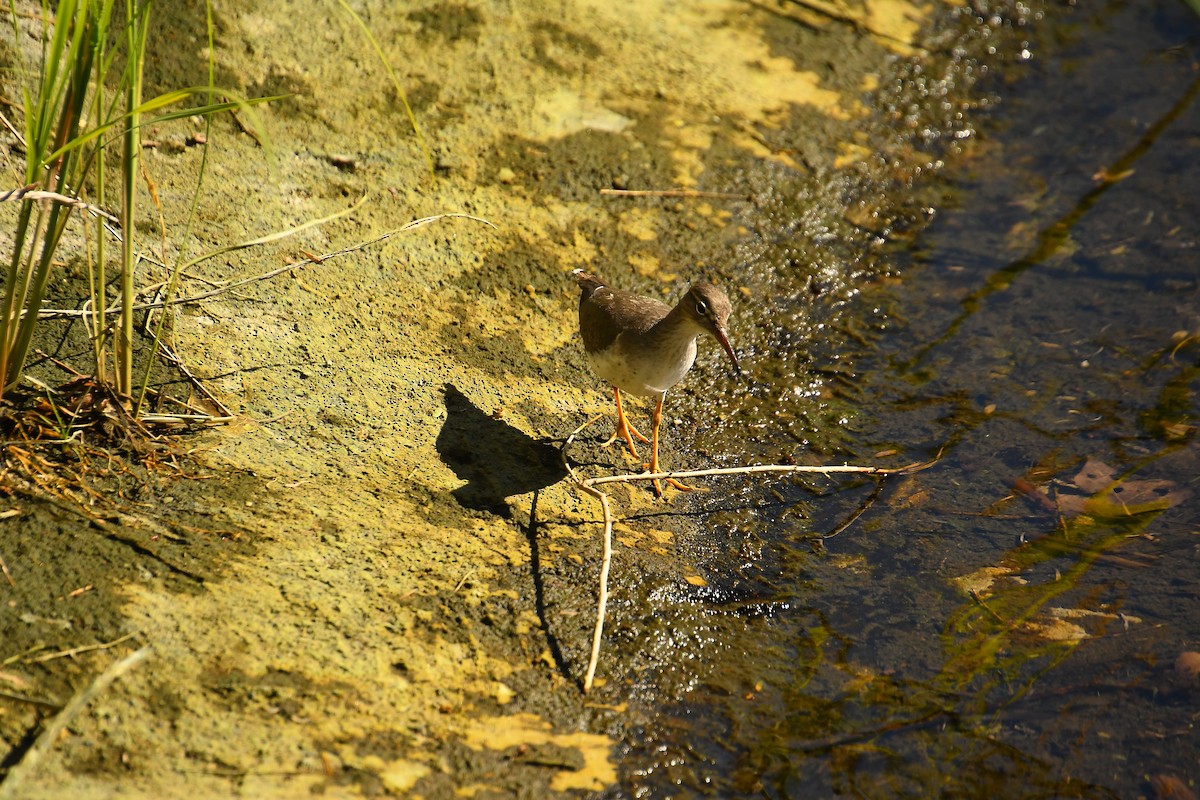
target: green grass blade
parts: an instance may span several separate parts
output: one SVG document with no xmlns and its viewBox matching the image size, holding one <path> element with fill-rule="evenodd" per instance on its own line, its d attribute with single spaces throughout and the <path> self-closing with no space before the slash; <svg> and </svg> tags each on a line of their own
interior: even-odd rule
<svg viewBox="0 0 1200 800">
<path fill-rule="evenodd" d="M 336 0 L 343 9 L 354 20 L 370 43 L 393 85 L 402 104 L 418 141 L 421 150 L 425 158 L 431 179 L 436 180 L 431 152 L 428 146 L 411 107 L 396 75 L 376 39 L 365 22 L 353 9 L 346 0 Z"/>
</svg>

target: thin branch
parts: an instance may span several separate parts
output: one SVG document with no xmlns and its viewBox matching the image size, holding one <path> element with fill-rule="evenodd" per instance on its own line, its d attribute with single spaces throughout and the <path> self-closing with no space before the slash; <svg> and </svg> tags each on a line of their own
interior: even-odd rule
<svg viewBox="0 0 1200 800">
<path fill-rule="evenodd" d="M 7 565 L 2 556 L 0 556 L 0 568 L 8 583 L 14 588 L 16 588 L 16 583 Z M 20 514 L 19 510 L 13 508 L 11 511 L 7 511 L 0 515 L 0 519 L 10 516 L 16 516 Z"/>
<path fill-rule="evenodd" d="M 817 465 L 756 465 L 737 467 L 651 473 L 623 474 L 585 479 L 582 483 L 592 486 L 610 483 L 621 483 L 648 480 L 661 480 L 724 475 L 776 473 L 782 474 L 795 473 L 889 475 L 908 474 L 928 468 L 936 462 L 923 462 L 896 468 L 885 468 L 873 466 L 838 465 L 829 466 Z"/>
<path fill-rule="evenodd" d="M 64 657 L 72 657 L 82 653 L 111 648 L 139 634 L 135 631 L 118 638 L 110 642 L 91 645 L 85 645 L 39 656 L 30 660 L 29 663 L 40 663 Z"/>
<path fill-rule="evenodd" d="M 43 757 L 49 753 L 65 729 L 95 697 L 107 689 L 112 683 L 142 662 L 151 655 L 151 646 L 146 646 L 115 662 L 96 678 L 87 688 L 76 694 L 63 710 L 56 715 L 44 729 L 18 763 L 9 769 L 0 790 L 0 800 L 18 796 L 20 784 L 34 773 Z"/>
<path fill-rule="evenodd" d="M 937 461 L 915 463 L 899 468 L 884 468 L 872 466 L 837 465 L 833 466 L 779 465 L 758 465 L 738 467 L 653 473 L 629 474 L 583 478 L 575 470 L 567 457 L 567 452 L 577 435 L 603 415 L 589 419 L 578 427 L 566 438 L 560 451 L 562 463 L 572 481 L 583 491 L 599 501 L 603 512 L 603 551 L 600 574 L 596 622 L 594 626 L 591 653 L 583 684 L 583 693 L 589 693 L 593 685 L 601 647 L 608 595 L 608 582 L 611 564 L 613 519 L 607 494 L 595 487 L 610 483 L 625 483 L 644 480 L 662 480 L 720 475 L 773 473 L 780 474 L 792 474 L 796 473 L 889 475 L 910 474 L 931 467 Z M 868 502 L 840 528 L 831 535 L 836 535 L 864 512 Z"/>
<path fill-rule="evenodd" d="M 602 639 L 608 592 L 607 587 L 611 561 L 612 549 L 611 545 L 613 521 L 608 500 L 608 495 L 593 487 L 585 480 L 580 478 L 567 458 L 567 450 L 579 433 L 603 415 L 598 415 L 586 421 L 572 432 L 566 439 L 560 451 L 562 463 L 572 480 L 586 493 L 594 497 L 600 502 L 603 512 L 604 529 L 603 552 L 600 576 L 598 606 L 590 657 L 583 685 L 583 692 L 587 694 L 591 690 L 598 661 Z"/>
<path fill-rule="evenodd" d="M 462 218 L 482 223 L 494 229 L 496 225 L 483 218 L 463 213 L 446 213 L 414 220 L 399 228 L 385 233 L 373 239 L 317 256 L 310 256 L 293 263 L 208 290 L 194 295 L 163 301 L 136 304 L 133 308 L 135 312 L 197 302 L 227 293 L 243 286 L 259 282 L 312 265 L 319 265 L 330 259 L 362 250 L 393 237 L 446 218 Z M 47 310 L 39 312 L 39 318 L 68 317 L 91 315 L 90 311 L 59 309 Z M 115 314 L 120 308 L 108 308 L 104 314 Z"/>
<path fill-rule="evenodd" d="M 693 198 L 708 198 L 752 201 L 752 195 L 726 192 L 683 189 L 653 190 L 636 190 L 608 189 L 599 189 L 599 194 L 609 196 L 640 197 L 670 197 Z"/>
<path fill-rule="evenodd" d="M 612 518 L 607 494 L 588 486 L 580 484 L 584 491 L 597 498 L 601 504 L 604 517 L 603 553 L 599 581 L 599 590 L 597 616 L 594 627 L 591 651 L 583 686 L 584 693 L 588 693 L 592 687 L 600 653 L 608 594 L 608 584 L 612 555 Z"/>
<path fill-rule="evenodd" d="M 845 520 L 833 530 L 822 537 L 823 540 L 828 540 L 838 535 L 847 529 L 872 506 L 881 493 L 885 482 L 881 480 L 876 482 L 875 488 L 862 504 Z"/>
<path fill-rule="evenodd" d="M 975 589 L 970 589 L 969 595 L 973 601 L 977 603 L 995 622 L 1004 625 L 1009 624 L 992 609 L 987 604 L 984 599 Z"/>
<path fill-rule="evenodd" d="M 88 203 L 78 198 L 68 196 L 53 192 L 37 189 L 38 184 L 29 184 L 29 185 L 0 193 L 0 203 L 11 201 L 31 201 L 46 200 L 77 209 L 83 210 L 118 224 L 119 220 L 115 216 L 101 208 Z"/>
</svg>

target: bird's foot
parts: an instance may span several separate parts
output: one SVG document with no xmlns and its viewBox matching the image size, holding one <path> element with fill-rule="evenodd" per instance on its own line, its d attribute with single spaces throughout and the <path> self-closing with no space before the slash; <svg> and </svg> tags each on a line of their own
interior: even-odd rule
<svg viewBox="0 0 1200 800">
<path fill-rule="evenodd" d="M 665 478 L 662 482 L 679 491 L 685 492 L 700 491 L 705 492 L 710 491 L 706 488 L 686 485 L 672 478 Z M 663 488 L 660 484 L 659 480 L 655 479 L 652 482 L 654 486 L 654 490 L 657 497 L 663 496 Z"/>
<path fill-rule="evenodd" d="M 652 483 L 656 497 L 660 497 L 664 494 L 662 484 L 664 483 L 679 491 L 686 492 L 698 491 L 705 492 L 709 491 L 707 488 L 687 485 L 673 478 L 664 478 L 662 479 L 652 479 Z M 643 464 L 643 469 L 651 473 L 655 473 L 660 471 L 656 465 L 647 464 Z"/>
<path fill-rule="evenodd" d="M 634 444 L 633 439 L 636 438 L 643 442 L 649 442 L 649 440 L 626 421 L 624 425 L 619 424 L 615 431 L 608 439 L 601 443 L 601 447 L 606 447 L 614 443 L 619 439 L 624 439 L 630 454 L 635 458 L 641 458 Z"/>
</svg>

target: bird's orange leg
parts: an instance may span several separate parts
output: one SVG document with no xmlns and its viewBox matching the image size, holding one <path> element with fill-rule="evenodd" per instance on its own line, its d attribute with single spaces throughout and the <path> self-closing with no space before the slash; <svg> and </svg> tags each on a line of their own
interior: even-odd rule
<svg viewBox="0 0 1200 800">
<path fill-rule="evenodd" d="M 652 474 L 660 471 L 658 452 L 659 431 L 665 394 L 665 392 L 659 396 L 652 418 L 653 428 L 652 459 L 647 468 Z M 696 487 L 687 486 L 672 478 L 666 478 L 665 482 L 680 491 L 693 491 Z M 662 488 L 658 479 L 652 481 L 656 496 L 662 497 Z"/>
<path fill-rule="evenodd" d="M 614 393 L 618 417 L 618 425 L 612 436 L 601 445 L 607 446 L 613 443 L 618 438 L 624 438 L 628 446 L 628 450 L 635 459 L 640 457 L 633 443 L 634 436 L 645 443 L 650 441 L 630 424 L 623 410 L 619 388 L 614 386 Z"/>
</svg>

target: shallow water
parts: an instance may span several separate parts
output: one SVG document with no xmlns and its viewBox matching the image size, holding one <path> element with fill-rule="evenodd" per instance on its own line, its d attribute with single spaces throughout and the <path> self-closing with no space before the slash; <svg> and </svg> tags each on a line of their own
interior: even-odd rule
<svg viewBox="0 0 1200 800">
<path fill-rule="evenodd" d="M 619 607 L 612 635 L 621 651 L 641 653 L 632 703 L 644 722 L 625 736 L 620 796 L 864 796 L 1128 797 L 1154 794 L 1153 781 L 1168 775 L 1194 787 L 1200 778 L 1195 720 L 1200 684 L 1173 668 L 1181 652 L 1200 650 L 1200 499 L 1197 390 L 1200 386 L 1200 271 L 1196 256 L 1200 188 L 1197 17 L 1183 2 L 1107 3 L 1055 9 L 1031 26 L 1016 63 L 993 88 L 1004 102 L 976 122 L 979 142 L 938 178 L 937 219 L 904 250 L 885 249 L 887 266 L 844 299 L 865 322 L 856 345 L 838 353 L 821 349 L 817 316 L 786 308 L 798 297 L 792 274 L 760 275 L 754 292 L 775 292 L 776 328 L 760 325 L 742 337 L 757 383 L 725 391 L 726 432 L 741 430 L 739 459 L 898 464 L 937 459 L 929 469 L 887 482 L 832 480 L 729 482 L 699 502 L 706 531 L 689 552 L 707 586 L 655 590 L 656 615 L 622 623 Z M 799 223 L 776 238 L 796 237 L 796 257 L 813 258 L 822 243 Z M 781 415 L 779 398 L 797 399 Z"/>
</svg>

